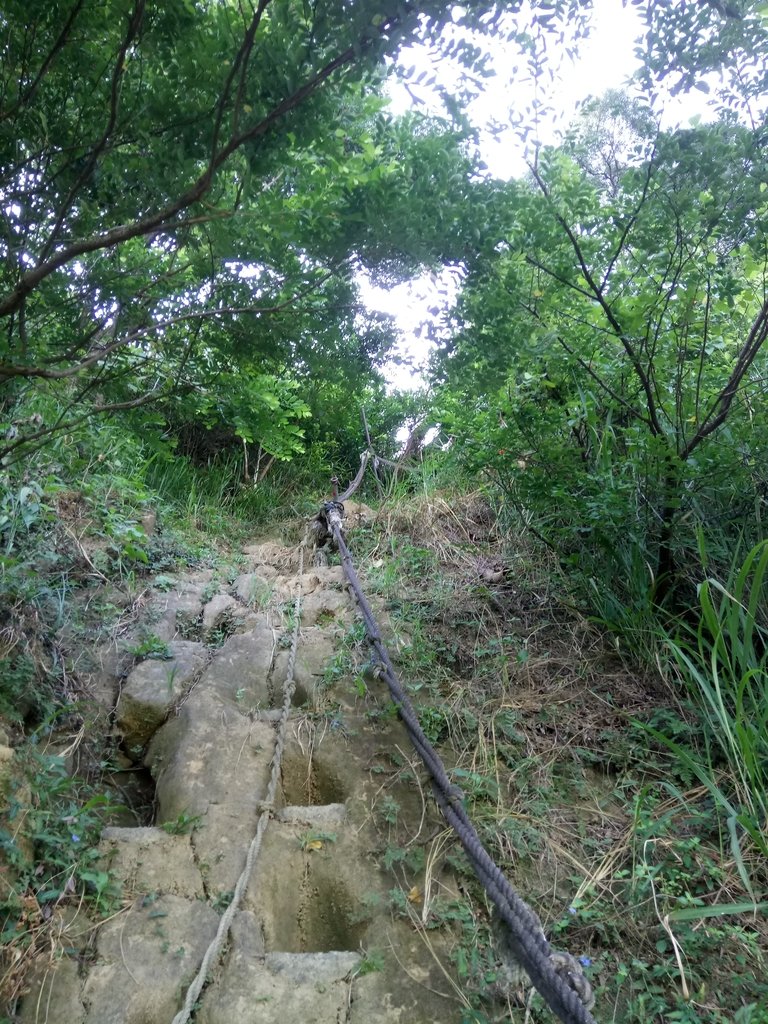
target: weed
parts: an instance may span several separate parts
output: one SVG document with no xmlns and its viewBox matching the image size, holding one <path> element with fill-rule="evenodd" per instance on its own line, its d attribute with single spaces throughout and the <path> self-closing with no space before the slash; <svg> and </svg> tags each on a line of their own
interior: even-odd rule
<svg viewBox="0 0 768 1024">
<path fill-rule="evenodd" d="M 152 586 L 155 590 L 164 591 L 169 591 L 174 589 L 178 582 L 172 577 L 164 575 L 161 573 L 154 576 L 152 580 Z"/>
<path fill-rule="evenodd" d="M 390 844 L 386 849 L 382 859 L 382 864 L 386 870 L 391 870 L 396 865 L 401 865 L 414 874 L 418 873 L 424 869 L 425 860 L 424 850 L 420 847 L 406 847 Z"/>
<path fill-rule="evenodd" d="M 220 913 L 224 911 L 231 903 L 234 897 L 234 891 L 222 891 L 224 892 L 219 892 L 211 902 L 211 905 L 213 909 Z"/>
<path fill-rule="evenodd" d="M 362 977 L 368 974 L 378 972 L 383 970 L 385 966 L 385 959 L 381 952 L 374 950 L 367 950 L 363 956 L 354 973 L 353 977 Z"/>
<path fill-rule="evenodd" d="M 768 855 L 768 837 L 764 829 L 768 814 L 768 703 L 764 687 L 768 672 L 768 630 L 758 622 L 768 569 L 768 541 L 753 547 L 741 566 L 734 566 L 725 584 L 709 576 L 699 587 L 700 619 L 697 627 L 665 638 L 675 668 L 700 712 L 704 728 L 703 744 L 697 743 L 695 749 L 682 745 L 676 737 L 648 727 L 650 733 L 666 745 L 682 767 L 704 785 L 724 821 L 741 879 L 754 896 L 751 869 L 743 848 L 745 839 L 751 842 L 763 861 Z M 716 768 L 723 760 L 728 767 L 725 775 Z M 700 539 L 702 560 L 706 566 L 706 553 Z"/>
<path fill-rule="evenodd" d="M 129 653 L 138 658 L 151 658 L 163 660 L 169 660 L 172 656 L 167 643 L 155 634 L 149 633 L 138 643 L 129 649 Z"/>
<path fill-rule="evenodd" d="M 249 590 L 247 603 L 252 607 L 261 610 L 268 608 L 271 602 L 274 592 L 274 586 L 265 580 L 255 577 L 251 582 Z"/>
<path fill-rule="evenodd" d="M 386 823 L 393 826 L 397 823 L 398 816 L 400 812 L 400 804 L 390 795 L 386 795 L 378 806 L 381 816 Z"/>
<path fill-rule="evenodd" d="M 221 648 L 234 633 L 236 625 L 233 619 L 226 619 L 220 623 L 218 627 L 210 631 L 207 636 L 206 643 L 208 647 L 214 650 Z"/>
<path fill-rule="evenodd" d="M 321 683 L 322 687 L 330 687 L 347 676 L 354 675 L 356 680 L 352 684 L 360 695 L 360 675 L 354 671 L 360 662 L 361 651 L 366 639 L 366 632 L 364 624 L 360 621 L 354 621 L 341 639 L 337 653 L 327 666 L 324 672 Z"/>
<path fill-rule="evenodd" d="M 18 937 L 27 919 L 23 893 L 32 893 L 37 908 L 54 904 L 69 897 L 87 896 L 98 913 L 106 913 L 114 906 L 115 894 L 109 874 L 96 865 L 100 856 L 97 847 L 105 816 L 116 809 L 109 799 L 68 774 L 63 759 L 27 747 L 23 749 L 9 782 L 7 815 L 0 832 L 0 848 L 9 876 L 14 879 L 13 888 L 0 910 L 5 938 Z"/>
<path fill-rule="evenodd" d="M 0 716 L 8 721 L 21 723 L 28 715 L 43 711 L 45 707 L 45 695 L 38 679 L 34 663 L 29 656 L 22 653 L 13 655 L 2 661 L 2 672 L 0 676 Z"/>
<path fill-rule="evenodd" d="M 171 821 L 163 823 L 160 827 L 170 835 L 182 835 L 191 833 L 194 829 L 198 827 L 202 819 L 201 815 L 193 815 L 185 811 L 181 811 L 177 817 Z"/>
<path fill-rule="evenodd" d="M 335 833 L 311 829 L 302 835 L 299 840 L 300 848 L 306 852 L 314 852 L 319 851 L 325 848 L 326 844 L 336 842 L 337 838 L 337 834 Z"/>
<path fill-rule="evenodd" d="M 357 902 L 355 908 L 350 912 L 349 919 L 350 924 L 356 924 L 371 920 L 382 907 L 384 900 L 381 894 L 377 892 L 367 892 L 362 895 Z"/>
</svg>

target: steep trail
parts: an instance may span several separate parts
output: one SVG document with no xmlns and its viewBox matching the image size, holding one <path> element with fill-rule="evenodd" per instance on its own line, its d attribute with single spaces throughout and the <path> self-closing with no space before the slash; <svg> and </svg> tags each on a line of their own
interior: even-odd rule
<svg viewBox="0 0 768 1024">
<path fill-rule="evenodd" d="M 149 768 L 156 788 L 153 824 L 109 826 L 102 837 L 103 861 L 122 884 L 123 908 L 101 923 L 75 911 L 64 914 L 52 956 L 34 966 L 20 1012 L 21 1024 L 171 1024 L 230 900 L 264 801 L 289 654 L 297 564 L 297 549 L 268 541 L 245 548 L 242 575 L 215 594 L 201 575 L 178 579 L 173 590 L 156 596 L 148 610 L 154 635 L 167 642 L 169 659 L 140 661 L 122 683 L 112 719 L 134 768 Z M 332 670 L 355 619 L 354 604 L 346 590 L 341 567 L 307 567 L 302 579 L 303 605 L 295 675 L 297 683 L 275 812 L 225 949 L 195 1009 L 195 1024 L 280 1021 L 284 1024 L 418 1024 L 459 1019 L 460 1000 L 441 964 L 449 971 L 452 931 L 419 929 L 436 894 L 455 893 L 452 877 L 437 857 L 426 870 L 408 867 L 408 850 L 439 851 L 442 823 L 423 790 L 402 725 L 384 709 L 372 716 L 350 681 Z M 396 914 L 392 911 L 393 874 L 382 866 L 397 824 L 402 860 Z M 109 670 L 97 677 L 104 699 L 109 692 Z"/>
</svg>

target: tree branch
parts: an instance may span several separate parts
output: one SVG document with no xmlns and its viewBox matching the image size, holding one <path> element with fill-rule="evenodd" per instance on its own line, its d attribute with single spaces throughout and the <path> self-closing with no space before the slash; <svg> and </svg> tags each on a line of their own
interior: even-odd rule
<svg viewBox="0 0 768 1024">
<path fill-rule="evenodd" d="M 113 247 L 133 238 L 145 235 L 165 226 L 178 214 L 200 200 L 210 188 L 214 173 L 242 146 L 263 136 L 285 115 L 296 108 L 321 86 L 334 72 L 357 59 L 375 40 L 370 36 L 363 36 L 356 45 L 351 46 L 328 62 L 305 83 L 273 108 L 260 122 L 238 135 L 233 136 L 212 158 L 205 171 L 178 198 L 161 209 L 128 224 L 119 225 L 101 233 L 74 242 L 21 275 L 15 287 L 0 300 L 0 316 L 5 316 L 16 311 L 23 298 L 31 292 L 48 276 L 77 257 L 93 252 Z M 380 37 L 391 31 L 398 23 L 398 16 L 393 16 L 375 28 Z"/>
<path fill-rule="evenodd" d="M 5 111 L 0 112 L 0 123 L 17 113 L 22 107 L 28 104 L 33 97 L 46 73 L 57 55 L 64 46 L 74 23 L 83 6 L 84 0 L 77 0 L 73 7 L 61 32 L 43 62 L 35 78 L 25 93 L 19 97 L 16 103 Z"/>
<path fill-rule="evenodd" d="M 624 228 L 614 253 L 603 275 L 600 286 L 601 290 L 605 288 L 613 268 L 621 253 L 631 230 L 634 226 L 645 203 L 653 174 L 653 162 L 656 152 L 654 147 L 648 163 L 646 176 L 640 198 L 634 210 Z"/>
<path fill-rule="evenodd" d="M 27 458 L 30 453 L 43 446 L 39 445 L 30 450 L 28 446 L 32 443 L 57 433 L 72 429 L 96 415 L 141 407 L 159 399 L 165 394 L 165 389 L 161 392 L 156 388 L 135 399 L 118 402 L 95 405 L 86 412 L 66 422 L 59 421 L 52 426 L 43 428 L 29 435 L 15 439 L 13 443 L 0 448 L 0 463 L 5 467 L 13 464 L 21 458 Z M 8 459 L 9 455 L 21 448 L 25 449 L 14 459 Z"/>
<path fill-rule="evenodd" d="M 200 310 L 172 317 L 145 327 L 135 328 L 109 344 L 92 351 L 89 355 L 74 366 L 59 370 L 0 363 L 0 381 L 15 378 L 32 378 L 54 380 L 70 378 L 103 361 L 116 350 L 138 342 L 145 337 L 181 323 L 220 316 L 230 316 L 246 314 L 260 315 L 280 312 L 294 305 L 298 299 L 309 294 L 328 280 L 333 275 L 329 271 L 323 278 L 299 294 L 269 307 L 246 306 L 240 307 L 227 307 L 205 310 Z"/>
<path fill-rule="evenodd" d="M 663 430 L 659 421 L 651 382 L 642 365 L 631 340 L 625 333 L 619 321 L 605 297 L 603 290 L 596 282 L 590 270 L 578 240 L 567 221 L 553 208 L 553 215 L 565 233 L 577 258 L 582 274 L 588 285 L 593 297 L 598 303 L 625 351 L 645 393 L 648 412 L 648 421 L 651 432 L 656 436 L 663 436 Z M 549 191 L 538 170 L 529 163 L 529 168 L 540 189 L 547 200 L 551 199 Z"/>
<path fill-rule="evenodd" d="M 649 420 L 601 378 L 583 358 L 578 356 L 558 331 L 556 338 L 558 342 L 576 361 L 595 381 L 599 386 L 603 390 L 628 411 L 633 417 L 650 426 Z M 539 314 L 532 307 L 523 306 L 538 322 L 543 322 Z"/>
<path fill-rule="evenodd" d="M 748 337 L 740 353 L 730 377 L 711 405 L 699 428 L 680 454 L 681 460 L 686 460 L 699 444 L 725 421 L 742 379 L 758 354 L 768 335 L 768 300 L 765 300 L 754 321 Z"/>
<path fill-rule="evenodd" d="M 99 158 L 113 132 L 117 119 L 120 85 L 124 70 L 126 57 L 128 50 L 139 31 L 143 17 L 145 6 L 145 0 L 134 0 L 134 5 L 127 29 L 118 51 L 111 79 L 109 113 L 107 123 L 101 137 L 92 149 L 81 172 L 71 187 L 60 209 L 48 239 L 40 254 L 38 264 L 42 264 L 54 246 L 65 219 L 80 190 L 90 177 Z"/>
</svg>

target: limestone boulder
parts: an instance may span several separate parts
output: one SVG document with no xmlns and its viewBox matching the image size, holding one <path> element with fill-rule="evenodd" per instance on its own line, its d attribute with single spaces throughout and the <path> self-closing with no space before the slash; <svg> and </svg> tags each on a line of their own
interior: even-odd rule
<svg viewBox="0 0 768 1024">
<path fill-rule="evenodd" d="M 271 724 L 252 717 L 223 702 L 213 693 L 200 691 L 198 686 L 174 718 L 167 722 L 150 743 L 146 760 L 156 779 L 157 819 L 160 823 L 177 821 L 181 815 L 201 818 L 191 837 L 198 865 L 210 893 L 223 893 L 234 889 L 258 821 L 261 803 L 265 798 L 274 746 L 274 730 Z"/>
<path fill-rule="evenodd" d="M 350 993 L 350 979 L 360 961 L 360 954 L 353 952 L 332 952 L 299 954 L 271 953 L 263 957 L 252 957 L 236 942 L 221 977 L 206 991 L 198 1017 L 200 1024 L 272 1024 L 277 1020 L 299 1024 L 323 1024 L 346 1020 Z"/>
<path fill-rule="evenodd" d="M 215 694 L 221 699 L 235 704 L 241 708 L 251 708 L 255 706 L 268 706 L 270 701 L 269 678 L 277 636 L 263 615 L 249 631 L 231 636 L 214 656 L 199 684 L 201 691 Z"/>
<path fill-rule="evenodd" d="M 239 600 L 248 607 L 262 608 L 269 604 L 274 591 L 273 582 L 277 574 L 275 570 L 267 566 L 262 566 L 260 571 L 243 574 L 236 579 L 233 588 L 234 592 Z M 266 569 L 271 569 L 271 574 L 267 574 Z"/>
<path fill-rule="evenodd" d="M 195 639 L 198 630 L 204 602 L 203 597 L 206 583 L 185 581 L 178 583 L 173 590 L 157 593 L 152 597 L 149 608 L 149 616 L 152 632 L 162 640 L 169 641 L 177 637 Z"/>
<path fill-rule="evenodd" d="M 219 916 L 210 906 L 198 900 L 188 900 L 178 896 L 167 895 L 157 898 L 144 897 L 127 912 L 107 921 L 99 930 L 96 943 L 97 961 L 91 966 L 83 987 L 83 1000 L 87 1010 L 84 1024 L 154 1024 L 159 1021 L 171 1021 L 182 1005 L 183 995 L 198 969 L 207 948 L 216 933 Z M 65 1018 L 56 1017 L 64 1024 Z"/>
<path fill-rule="evenodd" d="M 342 566 L 313 566 L 304 573 L 301 579 L 303 595 L 307 595 L 323 589 L 343 590 L 346 580 Z M 287 580 L 288 585 L 295 585 L 296 577 Z"/>
<path fill-rule="evenodd" d="M 240 609 L 238 603 L 230 596 L 226 594 L 217 594 L 204 606 L 202 614 L 202 636 L 205 641 L 209 641 L 215 632 L 228 627 L 236 616 Z"/>
<path fill-rule="evenodd" d="M 170 659 L 148 659 L 138 664 L 129 675 L 124 685 L 116 712 L 116 723 L 123 735 L 128 749 L 144 746 L 165 719 L 170 709 L 205 667 L 208 657 L 207 652 L 202 644 L 188 641 L 174 641 L 169 644 Z"/>
<path fill-rule="evenodd" d="M 298 706 L 312 703 L 317 686 L 321 683 L 327 668 L 332 664 L 336 650 L 333 636 L 330 631 L 307 626 L 301 633 L 301 641 L 298 648 L 294 672 L 296 691 L 293 703 Z M 289 656 L 289 649 L 282 647 L 276 652 L 274 669 L 272 675 L 272 686 L 275 703 L 279 702 L 279 697 L 287 672 Z"/>
<path fill-rule="evenodd" d="M 345 528 L 365 526 L 374 522 L 376 518 L 376 512 L 365 504 L 353 500 L 349 500 L 344 503 L 344 522 Z"/>
<path fill-rule="evenodd" d="M 110 827 L 103 831 L 99 848 L 105 868 L 110 870 L 122 883 L 124 896 L 135 898 L 138 894 L 169 893 L 192 899 L 204 899 L 205 894 L 201 873 L 196 863 L 190 834 L 168 834 L 164 829 L 155 827 L 125 828 Z"/>
<path fill-rule="evenodd" d="M 36 960 L 25 979 L 28 995 L 23 998 L 17 1019 L 20 1024 L 86 1024 L 86 1012 L 82 996 L 82 983 L 79 973 L 78 959 L 63 955 L 52 959 L 46 958 Z"/>
<path fill-rule="evenodd" d="M 350 622 L 352 618 L 353 608 L 352 601 L 345 592 L 337 590 L 319 589 L 307 595 L 302 604 L 301 620 L 304 626 L 322 625 L 337 621 L 345 623 Z"/>
</svg>

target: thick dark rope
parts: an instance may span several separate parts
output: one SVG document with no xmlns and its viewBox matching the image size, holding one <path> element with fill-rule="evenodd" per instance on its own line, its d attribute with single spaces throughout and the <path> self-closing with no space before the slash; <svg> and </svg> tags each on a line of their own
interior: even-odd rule
<svg viewBox="0 0 768 1024">
<path fill-rule="evenodd" d="M 406 465 L 392 461 L 376 454 L 371 447 L 361 454 L 361 460 L 359 469 L 355 477 L 344 492 L 339 496 L 334 495 L 334 501 L 343 502 L 349 499 L 358 489 L 363 479 L 366 468 L 372 457 L 374 466 L 382 464 L 397 470 L 402 470 L 408 472 L 414 472 L 419 471 L 419 467 L 415 467 Z"/>
<path fill-rule="evenodd" d="M 343 502 L 347 500 L 359 487 L 362 481 L 369 458 L 371 453 L 368 451 L 364 451 L 361 456 L 360 466 L 356 476 L 343 493 L 334 498 L 334 501 Z"/>
<path fill-rule="evenodd" d="M 450 780 L 441 760 L 422 730 L 416 713 L 398 678 L 380 634 L 372 610 L 365 597 L 341 529 L 341 510 L 327 502 L 325 509 L 327 520 L 339 549 L 344 569 L 359 606 L 370 641 L 381 664 L 383 677 L 387 683 L 393 701 L 415 747 L 431 776 L 436 800 L 446 820 L 455 831 L 478 878 L 492 900 L 509 931 L 509 939 L 517 957 L 529 975 L 533 984 L 558 1018 L 566 1024 L 595 1024 L 594 1019 L 584 1005 L 576 992 L 554 968 L 550 960 L 551 948 L 541 929 L 539 919 L 517 894 L 501 870 L 485 849 L 463 806 L 461 792 Z"/>
</svg>

